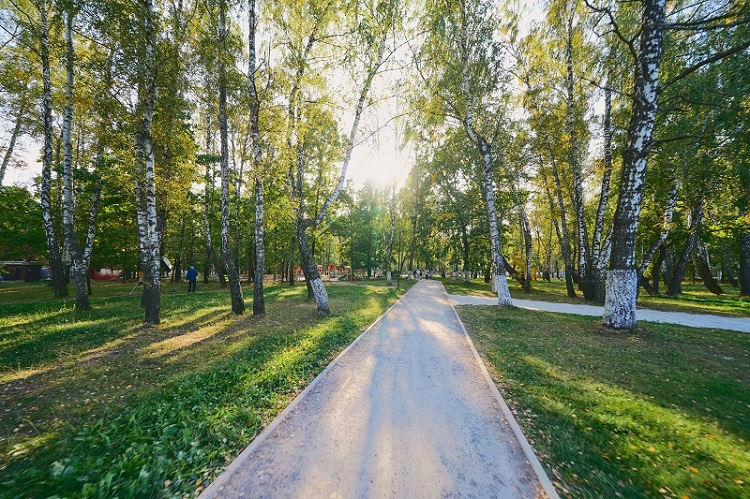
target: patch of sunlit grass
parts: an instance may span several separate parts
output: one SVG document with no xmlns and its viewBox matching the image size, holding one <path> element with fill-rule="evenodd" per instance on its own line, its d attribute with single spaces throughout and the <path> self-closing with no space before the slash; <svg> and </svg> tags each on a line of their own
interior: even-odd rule
<svg viewBox="0 0 750 499">
<path fill-rule="evenodd" d="M 162 296 L 162 325 L 143 328 L 138 296 L 93 297 L 91 313 L 79 314 L 59 300 L 12 305 L 17 314 L 27 316 L 7 331 L 7 342 L 0 346 L 0 415 L 0 496 L 110 496 L 131 497 L 188 495 L 217 475 L 291 399 L 309 383 L 339 352 L 393 302 L 401 292 L 381 286 L 329 287 L 332 316 L 318 317 L 313 303 L 305 301 L 306 287 L 268 286 L 266 317 L 230 315 L 228 292 L 173 293 Z"/>
<path fill-rule="evenodd" d="M 477 347 L 559 491 L 565 497 L 747 497 L 750 480 L 750 398 L 746 387 L 750 385 L 750 335 L 714 330 L 700 330 L 669 325 L 647 324 L 635 333 L 614 333 L 600 328 L 598 319 L 484 307 L 459 307 L 460 312 Z"/>
</svg>

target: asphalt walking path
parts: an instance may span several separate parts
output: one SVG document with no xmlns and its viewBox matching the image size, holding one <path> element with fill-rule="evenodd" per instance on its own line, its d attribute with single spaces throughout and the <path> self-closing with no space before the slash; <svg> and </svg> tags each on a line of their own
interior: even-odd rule
<svg viewBox="0 0 750 499">
<path fill-rule="evenodd" d="M 636 314 L 637 320 L 651 322 L 675 324 L 699 328 L 721 329 L 741 332 L 750 333 L 750 318 L 737 318 L 705 314 L 695 314 L 680 312 L 667 312 L 642 309 L 637 309 Z M 514 299 L 513 303 L 516 307 L 533 310 L 601 317 L 603 313 L 603 306 L 570 304 Z M 447 295 L 455 305 L 497 305 L 497 298 L 460 295 Z"/>
<path fill-rule="evenodd" d="M 480 360 L 440 282 L 420 281 L 316 378 L 306 390 L 204 491 L 201 497 L 343 497 L 347 498 L 378 497 L 418 498 L 427 497 L 490 497 L 513 498 L 558 497 Z"/>
</svg>

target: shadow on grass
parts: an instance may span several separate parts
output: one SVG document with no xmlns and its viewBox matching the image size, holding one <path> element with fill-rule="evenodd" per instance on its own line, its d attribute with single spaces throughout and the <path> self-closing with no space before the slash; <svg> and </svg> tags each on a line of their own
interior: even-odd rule
<svg viewBox="0 0 750 499">
<path fill-rule="evenodd" d="M 609 332 L 598 325 L 598 320 L 539 312 L 460 307 L 461 314 L 478 346 L 501 381 L 502 389 L 560 486 L 572 496 L 698 496 L 743 497 L 750 470 L 750 421 L 747 388 L 750 383 L 750 336 L 737 333 L 652 324 L 631 334 Z"/>
<path fill-rule="evenodd" d="M 174 297 L 175 303 L 164 302 L 165 325 L 141 330 L 134 318 L 129 332 L 114 340 L 99 339 L 93 350 L 108 354 L 29 376 L 12 395 L 13 382 L 2 385 L 0 399 L 6 407 L 0 438 L 0 482 L 10 496 L 86 495 L 135 497 L 189 492 L 220 471 L 329 361 L 395 299 L 396 294 L 386 289 L 354 288 L 329 292 L 334 315 L 320 319 L 313 305 L 304 301 L 304 287 L 270 289 L 267 315 L 262 318 L 230 316 L 227 295 L 198 294 L 188 297 Z M 109 343 L 121 341 L 112 351 Z M 209 305 L 216 311 L 202 312 Z M 76 340 L 66 345 L 74 348 Z"/>
</svg>

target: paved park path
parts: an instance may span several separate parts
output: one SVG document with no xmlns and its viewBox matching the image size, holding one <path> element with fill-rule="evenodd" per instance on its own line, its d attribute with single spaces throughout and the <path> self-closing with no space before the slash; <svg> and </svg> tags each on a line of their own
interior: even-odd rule
<svg viewBox="0 0 750 499">
<path fill-rule="evenodd" d="M 227 471 L 205 490 L 202 497 L 305 497 L 380 498 L 467 497 L 532 498 L 557 495 L 482 364 L 439 281 L 420 281 L 341 355 L 231 464 Z"/>
<path fill-rule="evenodd" d="M 720 316 L 708 314 L 695 314 L 680 312 L 667 312 L 642 309 L 638 309 L 636 313 L 637 319 L 641 321 L 675 324 L 700 328 L 720 329 L 750 333 L 750 318 L 739 318 Z M 603 313 L 603 306 L 559 303 L 514 299 L 513 303 L 516 307 L 533 310 L 601 317 Z M 460 295 L 448 295 L 452 302 L 457 305 L 492 305 L 497 304 L 497 298 Z"/>
</svg>

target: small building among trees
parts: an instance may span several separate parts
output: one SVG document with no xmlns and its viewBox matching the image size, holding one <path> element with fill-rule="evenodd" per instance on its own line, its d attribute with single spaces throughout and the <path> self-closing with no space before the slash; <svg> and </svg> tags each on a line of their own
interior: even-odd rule
<svg viewBox="0 0 750 499">
<path fill-rule="evenodd" d="M 41 280 L 42 269 L 44 262 L 40 261 L 18 260 L 7 260 L 5 261 L 0 261 L 0 276 L 2 276 L 3 280 L 32 282 Z"/>
</svg>

